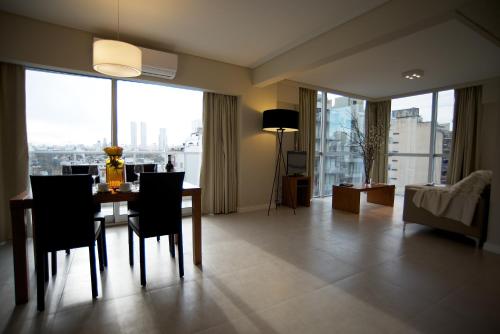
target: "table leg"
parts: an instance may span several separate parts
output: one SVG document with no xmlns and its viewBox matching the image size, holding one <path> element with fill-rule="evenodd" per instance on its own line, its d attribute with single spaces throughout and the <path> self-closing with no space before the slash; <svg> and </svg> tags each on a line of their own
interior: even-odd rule
<svg viewBox="0 0 500 334">
<path fill-rule="evenodd" d="M 11 206 L 11 217 L 13 244 L 14 277 L 15 283 L 15 296 L 16 304 L 20 304 L 27 303 L 29 298 L 29 285 L 28 264 L 27 260 L 26 237 L 25 212 L 24 208 Z"/>
<path fill-rule="evenodd" d="M 194 192 L 192 196 L 192 227 L 193 249 L 193 261 L 195 265 L 202 265 L 202 245 L 201 222 L 201 190 Z"/>
<path fill-rule="evenodd" d="M 388 188 L 383 188 L 375 190 L 369 191 L 367 194 L 367 202 L 373 203 L 381 205 L 392 206 L 390 207 L 394 206 L 394 202 L 395 188 L 393 187 L 386 187 Z"/>
<path fill-rule="evenodd" d="M 334 209 L 346 211 L 351 212 L 357 214 L 359 213 L 360 203 L 360 192 L 355 189 L 350 188 L 346 187 L 333 186 L 332 197 L 332 206 Z"/>
</svg>

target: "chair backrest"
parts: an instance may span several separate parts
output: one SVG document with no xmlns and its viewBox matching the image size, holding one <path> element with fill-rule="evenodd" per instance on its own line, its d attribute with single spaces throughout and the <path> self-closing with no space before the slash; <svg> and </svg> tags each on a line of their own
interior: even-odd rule
<svg viewBox="0 0 500 334">
<path fill-rule="evenodd" d="M 71 165 L 62 165 L 62 175 L 68 175 L 72 174 L 72 172 Z"/>
<path fill-rule="evenodd" d="M 89 174 L 90 165 L 72 165 L 71 168 L 71 174 Z"/>
<path fill-rule="evenodd" d="M 99 166 L 95 165 L 63 165 L 62 168 L 62 175 L 83 174 L 90 174 L 91 172 L 91 168 L 96 168 L 97 171 Z M 96 178 L 96 183 L 100 183 L 100 178 L 98 175 Z"/>
<path fill-rule="evenodd" d="M 129 182 L 133 182 L 137 180 L 137 176 L 134 171 L 134 167 L 136 164 L 130 164 L 126 164 L 125 168 L 126 174 L 126 181 Z M 138 164 L 136 165 L 143 165 L 143 171 L 146 172 L 156 172 L 157 170 L 157 165 L 155 164 Z"/>
<path fill-rule="evenodd" d="M 59 250 L 85 246 L 95 239 L 94 223 L 93 219 L 94 209 L 92 190 L 92 179 L 90 175 L 59 175 L 55 176 L 30 176 L 33 195 L 34 236 L 38 247 L 40 246 L 47 250 Z"/>
<path fill-rule="evenodd" d="M 139 202 L 139 208 L 140 228 L 145 235 L 149 235 L 177 233 L 180 229 L 182 222 L 182 196 L 184 176 L 185 172 L 177 172 L 173 173 L 142 173 L 140 179 Z"/>
</svg>

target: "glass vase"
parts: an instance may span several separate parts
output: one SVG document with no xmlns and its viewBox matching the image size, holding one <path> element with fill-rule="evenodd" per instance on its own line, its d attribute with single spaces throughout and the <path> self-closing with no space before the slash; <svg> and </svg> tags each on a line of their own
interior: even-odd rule
<svg viewBox="0 0 500 334">
<path fill-rule="evenodd" d="M 121 184 L 125 182 L 125 161 L 119 156 L 109 156 L 106 160 L 106 182 L 110 189 L 115 189 L 119 188 Z"/>
</svg>

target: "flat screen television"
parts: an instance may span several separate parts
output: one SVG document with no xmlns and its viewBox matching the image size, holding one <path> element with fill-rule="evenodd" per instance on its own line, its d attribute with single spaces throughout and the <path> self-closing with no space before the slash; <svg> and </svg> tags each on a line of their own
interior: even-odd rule
<svg viewBox="0 0 500 334">
<path fill-rule="evenodd" d="M 288 151 L 287 154 L 287 175 L 303 175 L 306 173 L 307 157 L 307 152 L 303 151 Z"/>
</svg>

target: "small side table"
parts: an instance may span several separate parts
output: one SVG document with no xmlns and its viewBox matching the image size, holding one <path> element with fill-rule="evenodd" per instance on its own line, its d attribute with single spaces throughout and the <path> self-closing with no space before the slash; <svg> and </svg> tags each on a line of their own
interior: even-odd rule
<svg viewBox="0 0 500 334">
<path fill-rule="evenodd" d="M 395 185 L 381 184 L 372 184 L 366 185 L 362 185 L 355 185 L 351 187 L 339 186 L 333 186 L 332 193 L 332 207 L 335 209 L 346 211 L 359 214 L 360 202 L 360 192 L 367 192 L 367 202 L 393 207 L 394 203 Z"/>
<path fill-rule="evenodd" d="M 311 191 L 311 180 L 309 176 L 283 176 L 282 183 L 282 204 L 294 208 L 298 206 L 303 206 L 310 207 Z"/>
</svg>

